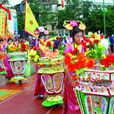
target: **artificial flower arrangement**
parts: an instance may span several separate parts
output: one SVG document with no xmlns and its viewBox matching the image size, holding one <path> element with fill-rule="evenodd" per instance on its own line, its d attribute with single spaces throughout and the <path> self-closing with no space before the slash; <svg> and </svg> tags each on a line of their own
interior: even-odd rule
<svg viewBox="0 0 114 114">
<path fill-rule="evenodd" d="M 101 40 L 105 37 L 102 35 L 98 35 L 96 32 L 94 33 L 89 32 L 87 38 L 85 35 L 83 38 L 82 44 L 85 48 L 86 53 L 85 51 L 85 53 L 87 57 L 92 58 L 93 58 L 99 61 L 106 56 L 103 54 L 105 50 L 105 47 L 101 44 Z"/>
<path fill-rule="evenodd" d="M 66 47 L 63 43 L 60 43 L 59 50 L 61 55 L 65 54 L 64 53 L 64 51 Z"/>
<path fill-rule="evenodd" d="M 28 51 L 28 58 L 32 61 L 36 63 L 38 63 L 39 59 L 40 56 L 41 58 L 41 51 L 39 50 L 34 46 L 33 48 Z"/>
<path fill-rule="evenodd" d="M 8 45 L 6 49 L 7 51 L 7 53 L 16 52 L 24 52 L 29 50 L 29 45 L 23 43 L 19 43 L 17 44 L 13 43 L 9 45 Z"/>
<path fill-rule="evenodd" d="M 96 62 L 95 59 L 89 58 L 85 55 L 87 54 L 81 53 L 80 54 L 76 48 L 72 53 L 69 53 L 65 55 L 65 60 L 64 58 L 65 63 L 68 67 L 68 70 L 71 72 L 76 72 L 76 75 L 78 75 L 85 71 L 86 68 L 93 68 Z"/>
<path fill-rule="evenodd" d="M 59 50 L 57 48 L 54 52 L 47 48 L 47 49 L 44 53 L 45 57 L 50 58 L 50 59 L 60 55 Z"/>
<path fill-rule="evenodd" d="M 51 50 L 53 50 L 54 42 L 54 41 L 47 40 L 46 43 L 46 47 L 47 47 Z"/>
<path fill-rule="evenodd" d="M 16 52 L 20 50 L 20 49 L 21 48 L 19 44 L 18 46 L 13 43 L 9 45 L 8 45 L 6 50 L 7 50 L 8 53 L 12 52 Z"/>
<path fill-rule="evenodd" d="M 28 45 L 26 42 L 23 42 L 19 45 L 21 45 L 21 50 L 22 52 L 27 51 L 30 49 L 29 43 Z"/>
<path fill-rule="evenodd" d="M 93 58 L 99 61 L 105 57 L 105 55 L 103 54 L 105 50 L 104 46 L 99 43 L 99 44 L 96 45 L 96 44 L 93 46 L 94 47 L 85 52 L 86 56 L 89 58 Z"/>
<path fill-rule="evenodd" d="M 101 65 L 104 65 L 104 67 L 110 67 L 114 66 L 114 55 L 109 55 L 107 56 L 100 61 Z"/>
<path fill-rule="evenodd" d="M 102 35 L 100 35 L 95 32 L 96 33 L 88 32 L 88 35 L 83 37 L 82 45 L 86 47 L 86 50 L 88 50 L 95 47 L 93 46 L 98 44 L 100 44 L 98 43 L 102 41 L 101 40 L 105 37 Z"/>
</svg>

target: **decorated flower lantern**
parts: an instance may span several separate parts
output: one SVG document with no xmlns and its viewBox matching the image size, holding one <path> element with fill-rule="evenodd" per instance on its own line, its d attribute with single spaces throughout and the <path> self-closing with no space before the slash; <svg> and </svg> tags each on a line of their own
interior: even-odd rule
<svg viewBox="0 0 114 114">
<path fill-rule="evenodd" d="M 0 54 L 0 65 L 1 69 L 0 74 L 5 74 L 6 73 L 5 68 L 5 66 L 3 60 L 5 59 L 6 53 L 1 51 Z"/>
<path fill-rule="evenodd" d="M 10 79 L 12 80 L 9 81 L 17 83 L 17 82 L 21 83 L 24 79 L 25 80 L 27 79 L 23 77 L 24 72 L 25 70 L 25 66 L 27 61 L 26 54 L 27 56 L 27 52 L 13 52 L 15 53 L 10 53 L 7 55 L 11 58 L 9 60 L 11 68 L 14 74 L 14 77 Z"/>
<path fill-rule="evenodd" d="M 101 71 L 100 69 L 101 69 L 99 66 L 99 70 L 97 66 L 97 69 L 91 69 L 87 70 L 83 73 L 80 76 L 80 80 L 79 84 L 76 88 L 76 90 L 77 96 L 80 102 L 79 102 L 82 113 L 87 114 L 113 114 L 114 112 L 114 96 L 114 70 Z"/>
<path fill-rule="evenodd" d="M 63 57 L 61 56 L 57 57 L 51 59 L 44 57 L 40 58 L 40 60 L 39 65 L 41 66 L 39 70 L 38 71 L 39 75 L 40 73 L 41 79 L 42 81 L 46 91 L 48 95 L 47 99 L 41 104 L 46 107 L 52 106 L 58 104 L 62 104 L 63 100 L 62 102 L 62 96 L 61 98 L 60 94 L 62 90 L 64 77 L 64 71 L 62 63 L 63 63 Z"/>
</svg>

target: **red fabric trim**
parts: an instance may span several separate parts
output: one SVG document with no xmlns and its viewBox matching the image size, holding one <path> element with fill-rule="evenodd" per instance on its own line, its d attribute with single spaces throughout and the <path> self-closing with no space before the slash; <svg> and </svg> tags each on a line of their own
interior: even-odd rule
<svg viewBox="0 0 114 114">
<path fill-rule="evenodd" d="M 11 20 L 11 15 L 10 10 L 6 8 L 0 3 L 0 8 L 1 8 L 7 12 L 8 14 L 8 19 Z"/>
</svg>

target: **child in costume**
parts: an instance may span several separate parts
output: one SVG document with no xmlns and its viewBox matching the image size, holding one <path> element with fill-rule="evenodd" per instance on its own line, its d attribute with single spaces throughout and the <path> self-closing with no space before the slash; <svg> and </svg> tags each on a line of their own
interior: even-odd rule
<svg viewBox="0 0 114 114">
<path fill-rule="evenodd" d="M 36 38 L 37 45 L 36 46 L 39 51 L 40 49 L 41 55 L 42 56 L 44 56 L 44 52 L 45 53 L 47 49 L 45 45 L 45 37 L 48 33 L 48 30 L 47 29 L 43 27 L 38 27 L 40 28 L 36 29 L 35 33 L 40 37 L 37 39 Z M 46 93 L 44 86 L 41 80 L 41 78 L 39 74 L 37 74 L 36 79 L 35 91 L 34 95 L 38 95 L 40 99 L 41 98 L 44 98 L 44 96 Z M 39 68 L 39 67 L 37 65 L 36 70 L 37 72 Z M 37 41 L 38 40 L 40 41 Z"/>
<path fill-rule="evenodd" d="M 59 46 L 61 42 L 60 38 L 61 40 L 61 36 L 57 36 L 56 40 L 54 42 L 54 50 L 57 49 L 59 49 Z"/>
<path fill-rule="evenodd" d="M 64 65 L 65 75 L 66 73 L 65 80 L 65 84 L 64 95 L 63 110 L 63 114 L 81 114 L 81 113 L 78 103 L 78 99 L 76 98 L 76 94 L 73 88 L 74 88 L 74 86 L 73 81 L 71 77 L 73 74 L 71 71 L 70 74 L 66 65 Z M 72 37 L 72 43 L 69 43 L 66 48 L 65 50 L 65 54 L 69 54 L 67 53 L 72 52 L 76 49 L 77 49 L 79 53 L 84 53 L 84 47 L 81 43 L 83 39 L 83 34 L 85 29 L 85 25 L 81 22 L 75 21 L 65 21 L 64 23 L 64 27 L 68 30 L 70 31 L 70 37 Z"/>
<path fill-rule="evenodd" d="M 46 92 L 45 93 L 45 89 L 43 85 L 39 74 L 37 74 L 36 79 L 35 91 L 34 95 L 38 95 L 40 97 L 38 98 L 43 98 Z M 41 56 L 44 56 L 44 51 L 43 53 L 44 49 L 42 44 L 41 44 L 37 46 L 37 49 L 40 50 L 41 54 Z M 37 65 L 36 67 L 36 71 L 38 71 L 39 67 Z"/>
</svg>

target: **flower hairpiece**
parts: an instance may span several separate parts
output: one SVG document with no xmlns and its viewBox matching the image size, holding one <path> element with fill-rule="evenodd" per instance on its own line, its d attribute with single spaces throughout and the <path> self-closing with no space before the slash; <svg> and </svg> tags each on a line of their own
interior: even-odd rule
<svg viewBox="0 0 114 114">
<path fill-rule="evenodd" d="M 73 27 L 77 26 L 79 29 L 84 30 L 86 29 L 86 26 L 80 21 L 70 20 L 72 21 L 67 20 L 66 22 L 65 20 L 63 25 L 67 30 L 71 31 L 73 28 Z"/>
<path fill-rule="evenodd" d="M 49 31 L 44 27 L 42 26 L 38 28 L 34 31 L 35 35 L 38 35 L 39 37 L 40 33 L 42 33 L 45 35 L 48 35 L 49 33 Z"/>
</svg>

